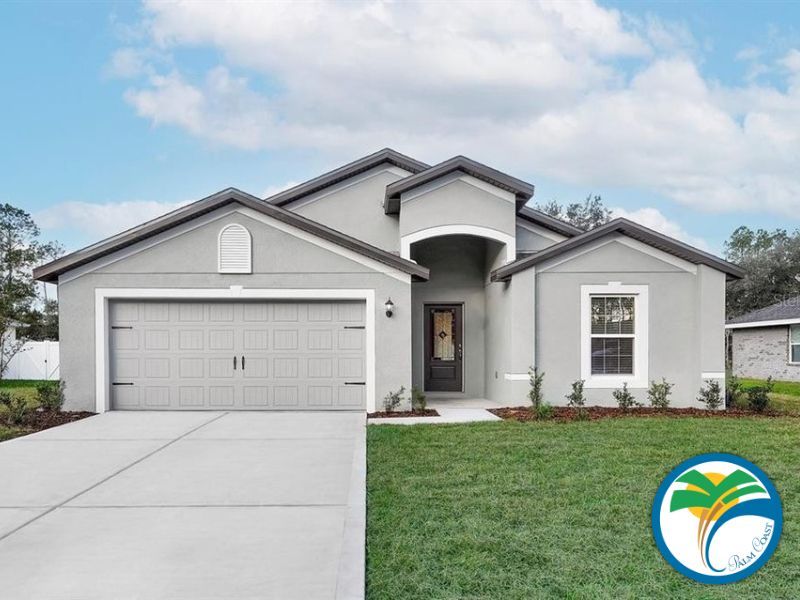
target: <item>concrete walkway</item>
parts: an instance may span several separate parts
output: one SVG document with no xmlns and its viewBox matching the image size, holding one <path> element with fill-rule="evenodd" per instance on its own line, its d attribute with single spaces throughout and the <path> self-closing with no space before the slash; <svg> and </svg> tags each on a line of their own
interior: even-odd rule
<svg viewBox="0 0 800 600">
<path fill-rule="evenodd" d="M 364 598 L 364 568 L 366 451 L 364 413 L 305 413 L 113 412 L 0 444 L 0 597 L 16 599 L 225 599 Z"/>
</svg>

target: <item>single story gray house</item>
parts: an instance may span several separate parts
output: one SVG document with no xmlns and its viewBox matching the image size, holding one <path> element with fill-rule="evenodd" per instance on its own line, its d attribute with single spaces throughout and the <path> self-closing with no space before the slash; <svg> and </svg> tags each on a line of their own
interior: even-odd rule
<svg viewBox="0 0 800 600">
<path fill-rule="evenodd" d="M 800 295 L 751 312 L 729 320 L 726 327 L 729 331 L 732 373 L 740 377 L 765 379 L 769 377 L 781 381 L 800 381 Z"/>
<path fill-rule="evenodd" d="M 76 410 L 375 410 L 389 391 L 415 386 L 436 399 L 486 399 L 506 405 L 525 404 L 531 365 L 545 372 L 544 397 L 554 405 L 563 404 L 572 381 L 584 379 L 589 404 L 611 405 L 613 390 L 625 384 L 643 401 L 649 381 L 663 377 L 675 384 L 674 405 L 690 406 L 706 380 L 724 381 L 725 280 L 743 276 L 736 265 L 621 218 L 586 232 L 526 206 L 535 191 L 532 185 L 460 155 L 432 166 L 386 148 L 264 200 L 229 188 L 35 269 L 36 279 L 58 284 L 62 377 L 66 382 L 66 408 Z"/>
</svg>

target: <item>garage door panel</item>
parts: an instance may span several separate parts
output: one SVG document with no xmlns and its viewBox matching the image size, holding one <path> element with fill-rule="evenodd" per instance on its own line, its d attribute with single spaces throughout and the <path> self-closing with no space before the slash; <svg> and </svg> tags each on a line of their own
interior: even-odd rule
<svg viewBox="0 0 800 600">
<path fill-rule="evenodd" d="M 365 374 L 365 339 L 363 302 L 139 302 L 117 301 L 110 305 L 111 381 L 122 385 L 112 385 L 112 407 L 120 409 L 224 409 L 327 410 L 365 408 Z"/>
</svg>

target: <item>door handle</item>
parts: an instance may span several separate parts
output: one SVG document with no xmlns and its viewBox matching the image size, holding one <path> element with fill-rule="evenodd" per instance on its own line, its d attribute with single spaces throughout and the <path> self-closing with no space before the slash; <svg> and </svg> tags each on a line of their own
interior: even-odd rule
<svg viewBox="0 0 800 600">
<path fill-rule="evenodd" d="M 462 359 L 463 355 L 462 345 L 460 342 L 457 347 L 458 349 L 458 358 L 461 359 Z"/>
<path fill-rule="evenodd" d="M 237 368 L 237 358 L 235 355 L 233 358 L 233 370 L 236 370 Z"/>
<path fill-rule="evenodd" d="M 242 370 L 245 370 L 245 358 L 244 354 L 241 358 L 241 366 Z"/>
</svg>

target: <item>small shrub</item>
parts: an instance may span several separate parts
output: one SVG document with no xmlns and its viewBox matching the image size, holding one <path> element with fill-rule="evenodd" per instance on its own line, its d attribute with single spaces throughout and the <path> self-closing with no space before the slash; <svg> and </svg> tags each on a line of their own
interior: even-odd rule
<svg viewBox="0 0 800 600">
<path fill-rule="evenodd" d="M 732 374 L 728 379 L 726 383 L 726 406 L 729 408 L 741 408 L 744 403 L 745 390 L 743 389 L 741 381 L 737 376 Z"/>
<path fill-rule="evenodd" d="M 405 389 L 403 385 L 399 390 L 393 392 L 389 392 L 384 398 L 383 404 L 385 412 L 394 412 L 399 406 L 402 402 Z"/>
<path fill-rule="evenodd" d="M 545 402 L 542 402 L 534 409 L 537 420 L 547 420 L 551 419 L 554 415 L 554 411 L 553 407 L 549 404 Z"/>
<path fill-rule="evenodd" d="M 576 417 L 580 420 L 585 420 L 588 416 L 585 406 L 586 399 L 583 392 L 585 381 L 583 380 L 577 380 L 571 384 L 572 386 L 572 392 L 564 397 L 568 400 L 568 406 L 576 409 Z"/>
<path fill-rule="evenodd" d="M 665 409 L 669 407 L 670 402 L 669 397 L 675 384 L 670 383 L 663 377 L 661 382 L 651 381 L 648 391 L 648 399 L 651 406 L 660 409 Z"/>
<path fill-rule="evenodd" d="M 13 396 L 6 392 L 0 392 L 0 404 L 6 407 L 6 419 L 9 425 L 23 425 L 31 411 L 26 399 L 18 396 Z"/>
<path fill-rule="evenodd" d="M 42 382 L 36 386 L 37 397 L 39 404 L 44 411 L 55 412 L 59 412 L 63 406 L 64 400 L 64 384 L 61 380 L 56 382 Z"/>
<path fill-rule="evenodd" d="M 545 372 L 538 372 L 538 367 L 529 367 L 530 388 L 528 395 L 531 404 L 532 410 L 536 411 L 543 403 L 543 394 L 542 389 Z"/>
<path fill-rule="evenodd" d="M 765 385 L 762 385 L 747 389 L 747 404 L 750 409 L 756 412 L 762 412 L 767 409 L 770 403 L 769 393 L 771 393 L 774 387 L 774 383 L 771 377 L 766 380 Z"/>
<path fill-rule="evenodd" d="M 411 395 L 412 409 L 416 411 L 426 411 L 426 395 L 416 387 L 411 387 Z"/>
<path fill-rule="evenodd" d="M 701 388 L 697 399 L 700 403 L 704 404 L 707 409 L 712 410 L 719 408 L 722 402 L 721 391 L 721 387 L 718 381 L 714 380 L 709 380 L 704 388 Z"/>
<path fill-rule="evenodd" d="M 627 383 L 624 383 L 622 389 L 617 389 L 612 392 L 612 395 L 621 410 L 626 411 L 634 407 L 640 407 L 643 405 L 635 400 L 634 396 L 629 391 L 627 387 Z"/>
</svg>

